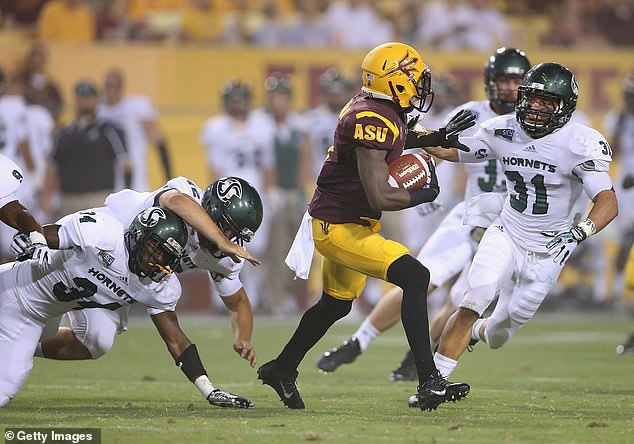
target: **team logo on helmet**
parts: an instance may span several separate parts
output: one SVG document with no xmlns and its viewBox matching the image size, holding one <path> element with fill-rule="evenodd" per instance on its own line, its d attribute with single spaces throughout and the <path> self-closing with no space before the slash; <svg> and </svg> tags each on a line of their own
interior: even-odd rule
<svg viewBox="0 0 634 444">
<path fill-rule="evenodd" d="M 217 186 L 217 190 L 218 198 L 223 202 L 227 202 L 236 195 L 240 199 L 243 193 L 242 186 L 239 180 L 235 178 L 231 177 L 232 178 L 219 179 Z"/>
<path fill-rule="evenodd" d="M 573 94 L 578 95 L 579 92 L 577 83 L 576 78 L 573 74 L 572 76 L 571 81 L 571 88 L 573 92 Z"/>
<path fill-rule="evenodd" d="M 390 69 L 384 74 L 384 77 L 388 77 L 392 75 L 398 74 L 400 72 L 404 73 L 409 77 L 410 81 L 414 76 L 413 72 L 417 72 L 416 65 L 418 58 L 416 57 L 410 57 L 409 52 L 405 52 L 407 53 Z"/>
<path fill-rule="evenodd" d="M 160 208 L 153 207 L 146 209 L 137 216 L 138 220 L 143 226 L 151 228 L 157 225 L 161 219 L 166 219 L 166 215 L 164 211 Z"/>
</svg>

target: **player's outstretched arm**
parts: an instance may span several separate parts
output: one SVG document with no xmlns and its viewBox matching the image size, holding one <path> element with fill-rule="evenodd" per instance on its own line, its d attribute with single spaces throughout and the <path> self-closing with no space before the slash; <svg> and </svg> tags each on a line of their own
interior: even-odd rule
<svg viewBox="0 0 634 444">
<path fill-rule="evenodd" d="M 169 190 L 162 194 L 159 198 L 160 205 L 173 211 L 201 235 L 218 246 L 219 250 L 231 257 L 234 262 L 238 263 L 240 257 L 255 265 L 261 264 L 261 261 L 254 257 L 247 251 L 243 247 L 232 242 L 228 239 L 200 205 L 193 199 L 189 196 L 176 190 Z"/>
<path fill-rule="evenodd" d="M 233 349 L 243 358 L 249 362 L 252 368 L 254 368 L 257 360 L 255 349 L 251 342 L 253 327 L 253 314 L 251 305 L 245 289 L 241 288 L 237 292 L 230 296 L 220 298 L 230 312 L 231 324 L 234 335 Z"/>
<path fill-rule="evenodd" d="M 222 407 L 253 408 L 254 404 L 246 398 L 215 388 L 209 379 L 196 347 L 187 337 L 181 329 L 175 312 L 166 311 L 151 316 L 153 322 L 173 358 L 176 364 L 210 404 Z"/>
</svg>

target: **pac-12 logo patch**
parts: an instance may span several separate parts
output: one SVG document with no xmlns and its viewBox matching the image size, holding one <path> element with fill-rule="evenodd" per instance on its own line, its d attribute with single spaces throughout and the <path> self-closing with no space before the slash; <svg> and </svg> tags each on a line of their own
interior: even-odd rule
<svg viewBox="0 0 634 444">
<path fill-rule="evenodd" d="M 166 215 L 163 209 L 159 207 L 151 207 L 146 209 L 138 215 L 138 221 L 143 225 L 150 228 L 156 226 L 161 219 L 166 219 Z"/>
<path fill-rule="evenodd" d="M 217 186 L 217 190 L 218 198 L 223 202 L 228 202 L 232 197 L 236 196 L 241 199 L 243 193 L 242 186 L 239 180 L 230 176 L 229 178 L 224 178 L 219 180 Z"/>
</svg>

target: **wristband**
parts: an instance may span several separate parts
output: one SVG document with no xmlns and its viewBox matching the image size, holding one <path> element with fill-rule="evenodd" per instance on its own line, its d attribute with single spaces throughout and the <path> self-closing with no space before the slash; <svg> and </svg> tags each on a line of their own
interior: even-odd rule
<svg viewBox="0 0 634 444">
<path fill-rule="evenodd" d="M 577 224 L 575 227 L 571 228 L 571 232 L 576 241 L 580 242 L 586 239 L 595 233 L 596 233 L 596 227 L 594 223 L 591 219 L 587 218 L 586 219 Z"/>
<path fill-rule="evenodd" d="M 42 233 L 37 231 L 34 231 L 29 233 L 29 237 L 31 241 L 32 244 L 38 244 L 47 245 L 47 242 L 45 237 Z"/>
<path fill-rule="evenodd" d="M 434 188 L 424 188 L 416 190 L 408 190 L 410 197 L 410 207 L 418 205 L 425 202 L 430 202 L 436 199 L 437 195 L 438 197 L 439 190 Z"/>
</svg>

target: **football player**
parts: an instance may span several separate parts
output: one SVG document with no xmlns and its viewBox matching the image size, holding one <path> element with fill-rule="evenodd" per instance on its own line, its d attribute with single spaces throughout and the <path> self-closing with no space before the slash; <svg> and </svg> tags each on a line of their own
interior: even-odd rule
<svg viewBox="0 0 634 444">
<path fill-rule="evenodd" d="M 430 271 L 410 255 L 407 247 L 379 235 L 381 212 L 398 210 L 434 200 L 439 191 L 435 174 L 431 175 L 428 186 L 415 190 L 393 188 L 388 184 L 389 164 L 401 155 L 408 137 L 406 114 L 414 108 L 426 113 L 431 103 L 431 73 L 415 49 L 402 43 L 391 42 L 376 47 L 368 53 L 362 63 L 362 89 L 341 109 L 334 140 L 317 180 L 317 186 L 302 225 L 311 233 L 314 246 L 323 257 L 322 270 L 323 291 L 320 300 L 305 312 L 294 334 L 279 355 L 258 369 L 259 379 L 274 389 L 284 404 L 291 409 L 306 408 L 296 385 L 299 365 L 305 355 L 335 322 L 349 313 L 353 300 L 359 296 L 369 276 L 393 283 L 403 289 L 402 322 L 415 359 L 419 378 L 418 395 L 422 411 L 436 409 L 442 402 L 459 399 L 467 395 L 469 388 L 466 384 L 450 383 L 440 375 L 434 365 L 430 349 L 427 320 L 426 293 Z M 437 139 L 423 142 L 435 146 L 447 141 L 446 135 L 473 125 L 471 117 L 460 113 L 447 127 L 436 133 Z"/>
<path fill-rule="evenodd" d="M 22 170 L 15 163 L 5 156 L 0 155 L 0 181 L 2 188 L 0 192 L 0 220 L 7 225 L 22 234 L 22 244 L 19 250 L 15 251 L 16 253 L 31 257 L 39 261 L 47 262 L 49 259 L 49 250 L 40 225 L 28 210 L 22 205 L 18 199 L 17 193 L 23 181 L 24 177 Z"/>
<path fill-rule="evenodd" d="M 276 182 L 274 144 L 274 126 L 268 117 L 252 110 L 252 93 L 250 85 L 242 81 L 233 79 L 223 84 L 222 97 L 225 113 L 211 118 L 205 124 L 201 134 L 201 143 L 206 151 L 209 173 L 213 180 L 227 176 L 238 176 L 250 183 L 263 195 L 267 195 Z M 247 272 L 243 274 L 242 278 L 254 305 L 258 306 L 261 296 L 261 289 L 265 287 L 263 280 L 268 277 L 260 269 L 247 266 Z M 259 230 L 262 235 L 255 237 L 250 245 L 250 252 L 259 257 L 265 255 L 268 239 L 268 214 L 263 220 Z"/>
<path fill-rule="evenodd" d="M 19 167 L 21 186 L 15 188 L 8 184 L 3 183 L 8 179 L 3 178 L 2 187 L 8 186 L 6 191 L 2 191 L 3 196 L 9 194 L 13 190 L 15 201 L 33 210 L 36 206 L 35 191 L 35 185 L 31 177 L 35 170 L 35 165 L 28 139 L 28 133 L 26 105 L 20 91 L 21 85 L 17 76 L 8 78 L 0 68 L 0 145 L 3 155 Z M 4 259 L 11 260 L 15 257 L 10 250 L 11 240 L 15 232 L 15 226 L 0 224 L 0 262 Z M 8 180 L 15 182 L 15 178 Z M 12 173 L 13 167 L 8 172 Z"/>
<path fill-rule="evenodd" d="M 144 193 L 126 190 L 110 195 L 106 201 L 106 207 L 123 224 L 131 222 L 138 211 L 156 205 L 171 210 L 182 218 L 188 226 L 189 241 L 175 271 L 180 272 L 195 268 L 208 269 L 218 294 L 230 313 L 232 327 L 234 332 L 233 349 L 254 368 L 256 361 L 256 352 L 251 342 L 253 326 L 253 315 L 248 296 L 239 279 L 239 274 L 244 264 L 243 258 L 256 265 L 260 263 L 240 245 L 251 240 L 262 219 L 262 205 L 258 192 L 243 179 L 235 177 L 223 178 L 211 184 L 204 192 L 192 181 L 183 177 L 170 180 L 159 190 Z M 115 311 L 99 309 L 67 313 L 62 317 L 61 326 L 53 338 L 44 339 L 36 352 L 38 356 L 63 360 L 96 359 L 107 353 L 113 345 L 115 334 L 126 330 L 127 318 L 127 307 Z"/>
<path fill-rule="evenodd" d="M 195 346 L 180 329 L 174 309 L 181 293 L 180 283 L 172 274 L 185 250 L 188 239 L 188 229 L 184 222 L 170 210 L 152 206 L 137 215 L 127 229 L 105 208 L 83 211 L 67 216 L 54 225 L 45 226 L 45 231 L 50 247 L 54 250 L 50 264 L 44 264 L 31 260 L 0 265 L 0 353 L 4 358 L 0 364 L 0 407 L 4 406 L 18 394 L 33 367 L 33 356 L 46 321 L 69 311 L 117 310 L 137 302 L 146 305 L 153 321 L 176 364 L 211 404 L 223 407 L 252 408 L 253 404 L 248 399 L 219 390 L 212 385 Z"/>
<path fill-rule="evenodd" d="M 506 196 L 506 186 L 500 163 L 493 158 L 481 163 L 465 164 L 468 175 L 463 201 L 453 208 L 422 248 L 417 257 L 430 271 L 431 276 L 428 294 L 459 276 L 452 288 L 444 306 L 431 323 L 432 350 L 436 345 L 446 321 L 453 312 L 463 293 L 467 273 L 477 246 L 477 239 L 482 233 L 482 228 L 463 224 L 467 202 L 472 198 L 483 193 L 496 193 L 501 196 Z M 513 112 L 517 98 L 517 92 L 523 77 L 531 66 L 526 54 L 520 49 L 503 47 L 496 50 L 486 61 L 483 72 L 486 100 L 468 102 L 451 111 L 447 116 L 452 116 L 460 110 L 469 110 L 478 117 L 475 123 L 479 124 L 491 118 Z M 354 335 L 337 348 L 323 354 L 316 365 L 323 371 L 332 372 L 340 365 L 354 361 L 377 335 L 392 327 L 399 320 L 402 291 L 396 286 L 382 298 Z M 417 377 L 411 350 L 391 375 L 393 381 L 412 380 Z M 464 131 L 463 136 L 472 135 L 478 130 L 476 126 Z"/>
<path fill-rule="evenodd" d="M 483 341 L 493 349 L 500 348 L 533 316 L 548 293 L 556 284 L 559 274 L 579 243 L 603 229 L 618 214 L 618 204 L 608 170 L 612 155 L 611 148 L 599 132 L 570 120 L 577 104 L 578 88 L 574 74 L 561 64 L 547 62 L 536 65 L 527 72 L 519 89 L 516 113 L 493 118 L 481 124 L 476 134 L 470 137 L 458 137 L 454 145 L 468 145 L 470 152 L 455 149 L 427 148 L 432 154 L 450 161 L 481 162 L 497 159 L 501 164 L 507 184 L 508 194 L 499 215 L 483 234 L 468 275 L 466 290 L 457 310 L 448 321 L 435 356 L 435 363 L 444 376 L 450 376 L 471 339 Z M 490 317 L 479 318 L 504 286 L 511 291 L 501 293 Z M 593 204 L 587 217 L 583 216 L 591 199 Z"/>
</svg>

